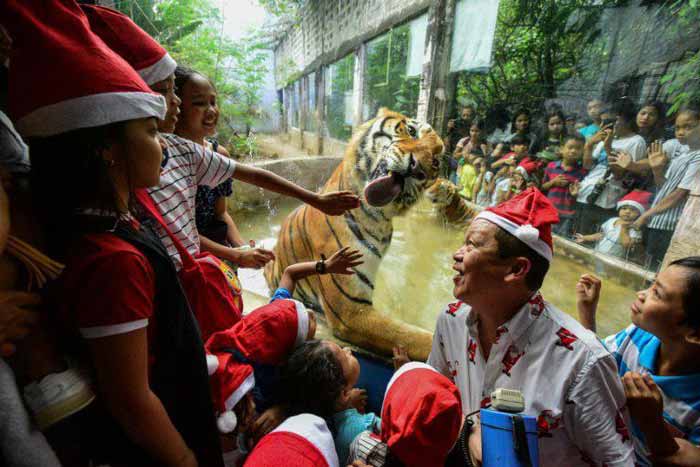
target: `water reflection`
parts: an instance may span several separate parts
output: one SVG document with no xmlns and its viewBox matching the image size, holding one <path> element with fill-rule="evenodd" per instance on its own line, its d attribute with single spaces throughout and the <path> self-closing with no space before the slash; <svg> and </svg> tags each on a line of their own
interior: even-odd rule
<svg viewBox="0 0 700 467">
<path fill-rule="evenodd" d="M 454 300 L 452 293 L 452 253 L 461 245 L 464 233 L 441 226 L 432 212 L 432 206 L 426 201 L 421 201 L 408 215 L 394 220 L 395 231 L 391 245 L 378 272 L 373 303 L 378 310 L 385 311 L 405 321 L 433 331 L 437 315 L 445 303 Z M 555 258 L 542 290 L 544 297 L 566 312 L 576 315 L 574 287 L 580 275 L 590 271 L 582 265 L 563 257 L 557 257 L 555 252 Z M 235 219 L 244 238 L 254 239 L 269 249 L 275 244 L 279 227 L 284 218 L 298 204 L 287 202 L 270 209 L 261 209 L 234 213 Z M 629 325 L 629 305 L 633 302 L 635 290 L 621 286 L 611 278 L 605 280 L 597 319 L 599 334 L 609 335 Z M 261 283 L 261 275 L 242 270 L 242 282 L 264 293 L 265 285 Z"/>
</svg>

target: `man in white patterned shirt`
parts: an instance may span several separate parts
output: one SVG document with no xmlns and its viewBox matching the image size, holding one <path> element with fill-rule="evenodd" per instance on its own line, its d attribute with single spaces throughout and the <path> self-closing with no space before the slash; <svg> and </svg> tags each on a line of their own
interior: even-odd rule
<svg viewBox="0 0 700 467">
<path fill-rule="evenodd" d="M 428 363 L 453 380 L 460 390 L 464 414 L 472 413 L 489 404 L 491 392 L 498 388 L 516 389 L 523 393 L 525 400 L 524 414 L 538 418 L 540 466 L 634 466 L 633 446 L 629 438 L 624 394 L 617 372 L 616 362 L 592 333 L 544 300 L 538 291 L 547 272 L 552 256 L 551 224 L 559 221 L 555 208 L 537 189 L 531 188 L 507 202 L 484 211 L 477 216 L 466 233 L 465 245 L 455 253 L 454 296 L 460 301 L 450 304 L 439 316 Z M 480 430 L 477 423 L 467 442 L 473 457 L 481 461 Z"/>
</svg>

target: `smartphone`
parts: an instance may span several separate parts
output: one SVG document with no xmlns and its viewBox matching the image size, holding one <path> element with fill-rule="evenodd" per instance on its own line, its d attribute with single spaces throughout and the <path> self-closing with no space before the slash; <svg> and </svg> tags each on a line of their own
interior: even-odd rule
<svg viewBox="0 0 700 467">
<path fill-rule="evenodd" d="M 616 119 L 614 118 L 605 118 L 607 119 L 603 119 L 602 122 L 601 127 L 604 128 L 610 126 L 614 126 L 615 122 L 616 124 Z"/>
</svg>

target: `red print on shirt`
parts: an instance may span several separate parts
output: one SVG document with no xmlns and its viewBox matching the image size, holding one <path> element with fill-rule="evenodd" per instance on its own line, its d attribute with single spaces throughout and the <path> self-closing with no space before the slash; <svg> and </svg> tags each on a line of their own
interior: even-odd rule
<svg viewBox="0 0 700 467">
<path fill-rule="evenodd" d="M 475 355 L 477 347 L 477 346 L 476 342 L 472 339 L 470 339 L 467 350 L 468 352 L 468 359 L 471 363 L 475 363 Z"/>
<path fill-rule="evenodd" d="M 524 352 L 519 352 L 517 348 L 513 345 L 510 345 L 505 354 L 502 361 L 503 369 L 502 368 L 503 373 L 510 377 L 510 371 L 518 361 L 524 354 Z"/>
<path fill-rule="evenodd" d="M 459 365 L 459 361 L 455 361 L 454 364 L 454 368 L 451 363 L 448 360 L 447 364 L 448 370 L 450 373 L 453 382 L 457 375 L 457 368 Z"/>
<path fill-rule="evenodd" d="M 630 439 L 629 430 L 620 412 L 618 410 L 616 417 L 615 423 L 616 425 L 616 429 L 617 433 L 621 435 L 622 442 L 626 442 Z"/>
<path fill-rule="evenodd" d="M 498 344 L 501 336 L 502 335 L 507 332 L 508 332 L 508 328 L 504 325 L 499 327 L 496 330 L 496 335 L 494 343 L 497 344 Z"/>
<path fill-rule="evenodd" d="M 556 333 L 559 338 L 559 340 L 556 345 L 564 347 L 569 350 L 573 350 L 572 344 L 579 339 L 575 335 L 565 328 L 561 327 Z"/>
<path fill-rule="evenodd" d="M 538 438 L 548 437 L 552 437 L 551 431 L 552 431 L 560 427 L 562 419 L 553 415 L 551 410 L 545 410 L 540 413 L 537 419 Z"/>
<path fill-rule="evenodd" d="M 527 302 L 531 305 L 530 312 L 533 317 L 539 317 L 545 308 L 545 304 L 543 298 L 541 294 L 538 293 Z"/>
<path fill-rule="evenodd" d="M 453 303 L 448 304 L 448 309 L 447 307 L 446 313 L 451 316 L 455 316 L 456 312 L 458 311 L 462 304 L 461 300 Z"/>
</svg>

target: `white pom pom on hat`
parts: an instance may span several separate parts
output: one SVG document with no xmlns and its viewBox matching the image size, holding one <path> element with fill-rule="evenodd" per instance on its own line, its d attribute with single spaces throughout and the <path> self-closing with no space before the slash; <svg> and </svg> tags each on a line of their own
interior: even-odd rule
<svg viewBox="0 0 700 467">
<path fill-rule="evenodd" d="M 217 427 L 222 434 L 230 433 L 236 429 L 237 425 L 237 418 L 235 413 L 231 410 L 221 413 L 217 419 Z"/>
<path fill-rule="evenodd" d="M 218 359 L 215 355 L 209 354 L 206 355 L 206 359 L 208 374 L 209 376 L 213 375 L 217 370 L 219 367 L 219 361 Z"/>
</svg>

